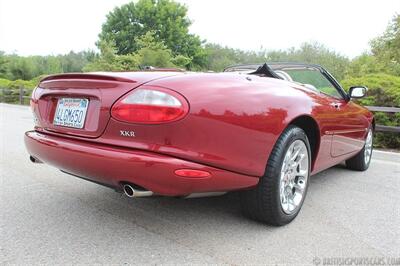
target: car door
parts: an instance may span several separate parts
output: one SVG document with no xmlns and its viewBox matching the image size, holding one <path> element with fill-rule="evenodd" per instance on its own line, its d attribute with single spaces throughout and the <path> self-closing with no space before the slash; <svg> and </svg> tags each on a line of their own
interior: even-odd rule
<svg viewBox="0 0 400 266">
<path fill-rule="evenodd" d="M 365 135 L 368 127 L 368 123 L 363 115 L 364 112 L 361 107 L 348 100 L 347 96 L 341 87 L 331 75 L 323 69 L 319 67 L 306 67 L 302 69 L 301 68 L 285 70 L 292 78 L 293 80 L 304 84 L 308 87 L 316 90 L 319 92 L 323 102 L 321 102 L 322 113 L 320 118 L 323 134 L 331 136 L 330 155 L 336 157 L 358 151 L 363 147 Z"/>
<path fill-rule="evenodd" d="M 332 134 L 332 140 L 331 153 L 332 157 L 336 157 L 361 150 L 363 146 L 366 133 L 368 129 L 368 122 L 363 115 L 364 112 L 361 107 L 357 105 L 352 102 L 341 99 L 342 100 L 333 100 L 332 103 L 338 114 L 335 122 L 330 134 Z"/>
</svg>

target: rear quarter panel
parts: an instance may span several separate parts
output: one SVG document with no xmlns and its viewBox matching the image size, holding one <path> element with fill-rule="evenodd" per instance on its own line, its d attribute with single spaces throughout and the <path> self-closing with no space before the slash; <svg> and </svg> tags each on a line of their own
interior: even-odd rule
<svg viewBox="0 0 400 266">
<path fill-rule="evenodd" d="M 277 139 L 286 126 L 295 118 L 300 115 L 312 113 L 314 108 L 320 104 L 315 94 L 291 83 L 273 79 L 234 74 L 188 74 L 177 77 L 172 77 L 148 83 L 142 87 L 161 87 L 173 90 L 184 96 L 190 104 L 189 114 L 182 120 L 167 124 L 155 125 L 136 125 L 124 123 L 111 118 L 106 130 L 101 138 L 102 142 L 148 150 L 160 153 L 167 154 L 240 173 L 259 177 L 263 175 L 268 157 Z M 129 130 L 135 132 L 135 138 L 128 138 L 120 136 L 119 130 Z"/>
</svg>

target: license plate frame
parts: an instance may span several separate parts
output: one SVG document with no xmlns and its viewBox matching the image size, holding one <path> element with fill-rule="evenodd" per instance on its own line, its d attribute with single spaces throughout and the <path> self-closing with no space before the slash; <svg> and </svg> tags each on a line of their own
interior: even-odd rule
<svg viewBox="0 0 400 266">
<path fill-rule="evenodd" d="M 84 127 L 88 108 L 89 106 L 89 100 L 85 98 L 58 98 L 57 105 L 53 121 L 54 126 L 66 127 L 70 128 L 81 129 Z"/>
</svg>

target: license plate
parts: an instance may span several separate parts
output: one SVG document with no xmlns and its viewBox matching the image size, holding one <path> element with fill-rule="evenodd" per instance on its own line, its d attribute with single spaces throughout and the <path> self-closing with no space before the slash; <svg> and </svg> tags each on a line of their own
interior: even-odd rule
<svg viewBox="0 0 400 266">
<path fill-rule="evenodd" d="M 53 122 L 54 125 L 67 127 L 78 128 L 80 129 L 83 128 L 86 116 L 88 105 L 88 99 L 66 98 L 60 98 L 58 101 L 56 111 Z"/>
</svg>

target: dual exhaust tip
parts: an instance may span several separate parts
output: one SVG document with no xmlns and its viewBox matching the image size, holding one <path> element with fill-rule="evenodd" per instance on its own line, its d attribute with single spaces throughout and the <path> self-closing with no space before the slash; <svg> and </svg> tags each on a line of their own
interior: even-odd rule
<svg viewBox="0 0 400 266">
<path fill-rule="evenodd" d="M 124 184 L 123 187 L 124 194 L 128 197 L 132 198 L 143 197 L 149 197 L 153 195 L 154 193 L 151 191 L 143 190 L 139 189 L 134 186 L 130 184 Z"/>
</svg>

